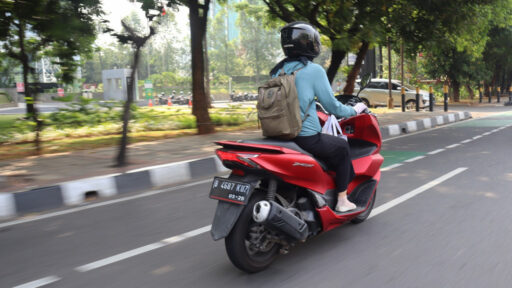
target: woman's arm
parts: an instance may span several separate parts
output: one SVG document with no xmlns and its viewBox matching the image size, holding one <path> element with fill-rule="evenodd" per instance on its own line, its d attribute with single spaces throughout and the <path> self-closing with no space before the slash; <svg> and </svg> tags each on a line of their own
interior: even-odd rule
<svg viewBox="0 0 512 288">
<path fill-rule="evenodd" d="M 337 117 L 346 117 L 355 116 L 357 113 L 352 107 L 344 105 L 335 98 L 328 80 L 327 75 L 323 68 L 319 65 L 316 64 L 312 66 L 314 74 L 314 92 L 322 106 L 324 107 L 327 112 L 333 114 Z"/>
</svg>

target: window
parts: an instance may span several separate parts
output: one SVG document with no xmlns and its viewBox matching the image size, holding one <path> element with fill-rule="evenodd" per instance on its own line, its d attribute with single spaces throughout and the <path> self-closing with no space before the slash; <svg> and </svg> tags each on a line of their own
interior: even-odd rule
<svg viewBox="0 0 512 288">
<path fill-rule="evenodd" d="M 380 87 L 379 88 L 380 83 L 378 82 L 371 82 L 367 87 L 367 88 L 372 89 L 379 89 Z"/>
</svg>

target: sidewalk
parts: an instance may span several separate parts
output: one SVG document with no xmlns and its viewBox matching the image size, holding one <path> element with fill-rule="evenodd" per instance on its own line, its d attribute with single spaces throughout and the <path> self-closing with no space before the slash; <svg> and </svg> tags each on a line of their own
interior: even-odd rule
<svg viewBox="0 0 512 288">
<path fill-rule="evenodd" d="M 0 218 L 43 211 L 71 205 L 77 205 L 87 201 L 87 196 L 100 197 L 108 197 L 124 193 L 130 193 L 207 177 L 226 171 L 219 161 L 214 156 L 214 152 L 217 147 L 213 142 L 223 140 L 231 140 L 261 138 L 261 130 L 245 130 L 234 132 L 224 132 L 208 135 L 188 136 L 130 145 L 128 157 L 129 166 L 122 168 L 112 168 L 117 151 L 117 147 L 106 148 L 30 157 L 23 159 L 0 162 Z M 469 112 L 451 112 L 435 111 L 425 112 L 386 113 L 377 115 L 384 139 L 405 133 L 413 132 L 470 118 Z"/>
</svg>

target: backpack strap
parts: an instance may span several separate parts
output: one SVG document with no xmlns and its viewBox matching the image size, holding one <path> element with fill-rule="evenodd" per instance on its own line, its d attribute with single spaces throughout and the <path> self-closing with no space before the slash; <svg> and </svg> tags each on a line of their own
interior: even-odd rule
<svg viewBox="0 0 512 288">
<path fill-rule="evenodd" d="M 296 70 L 291 73 L 292 75 L 296 75 L 297 72 L 306 67 L 307 66 L 304 66 Z M 279 71 L 281 72 L 277 75 L 280 76 L 286 75 L 285 71 L 284 73 L 284 68 L 283 68 Z"/>
</svg>

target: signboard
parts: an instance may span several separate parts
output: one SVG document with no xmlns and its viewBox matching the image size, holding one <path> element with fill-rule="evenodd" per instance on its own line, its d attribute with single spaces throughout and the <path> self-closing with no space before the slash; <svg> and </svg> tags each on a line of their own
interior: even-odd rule
<svg viewBox="0 0 512 288">
<path fill-rule="evenodd" d="M 63 97 L 64 95 L 64 89 L 62 88 L 58 88 L 57 90 L 58 96 Z"/>
<path fill-rule="evenodd" d="M 144 92 L 145 98 L 146 100 L 151 99 L 153 99 L 153 86 L 151 81 L 149 80 L 145 80 L 144 87 Z"/>
<path fill-rule="evenodd" d="M 18 93 L 22 93 L 25 92 L 24 83 L 25 82 L 17 82 L 16 85 L 16 89 Z"/>
</svg>

